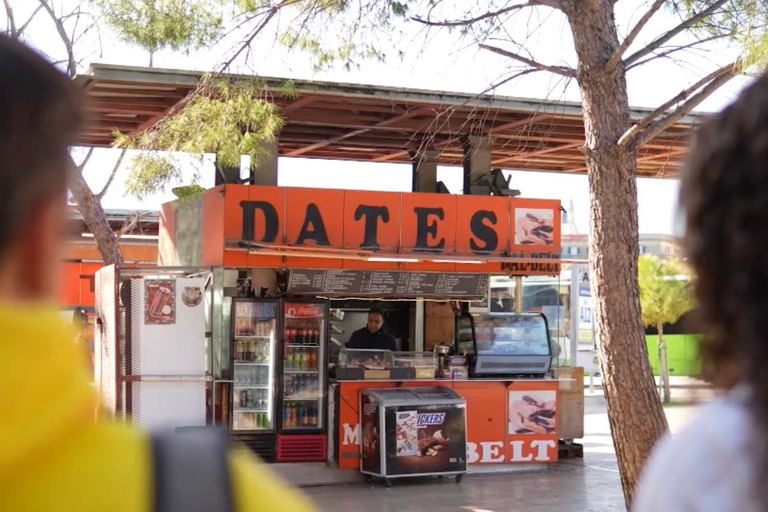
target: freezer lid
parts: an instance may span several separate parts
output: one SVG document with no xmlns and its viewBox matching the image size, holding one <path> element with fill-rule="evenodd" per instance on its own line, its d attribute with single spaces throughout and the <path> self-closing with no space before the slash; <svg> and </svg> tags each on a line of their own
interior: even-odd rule
<svg viewBox="0 0 768 512">
<path fill-rule="evenodd" d="M 361 390 L 361 393 L 370 395 L 373 400 L 383 405 L 394 405 L 447 404 L 447 405 L 464 403 L 464 399 L 455 390 L 440 386 L 425 386 L 423 387 L 393 388 L 377 388 Z"/>
</svg>

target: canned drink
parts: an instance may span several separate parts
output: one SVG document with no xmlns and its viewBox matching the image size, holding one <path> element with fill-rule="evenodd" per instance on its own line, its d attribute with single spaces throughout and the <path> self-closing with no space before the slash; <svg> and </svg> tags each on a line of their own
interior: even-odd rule
<svg viewBox="0 0 768 512">
<path fill-rule="evenodd" d="M 151 316 L 158 317 L 162 315 L 163 309 L 168 302 L 170 298 L 172 293 L 171 289 L 163 286 L 158 286 L 152 302 L 149 309 L 149 313 Z"/>
</svg>

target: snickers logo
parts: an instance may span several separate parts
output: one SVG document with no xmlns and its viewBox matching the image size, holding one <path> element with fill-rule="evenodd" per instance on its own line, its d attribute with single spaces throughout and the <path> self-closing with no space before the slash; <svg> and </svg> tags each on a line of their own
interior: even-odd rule
<svg viewBox="0 0 768 512">
<path fill-rule="evenodd" d="M 441 412 L 439 413 L 423 413 L 418 415 L 418 426 L 441 425 L 444 421 L 446 413 Z"/>
</svg>

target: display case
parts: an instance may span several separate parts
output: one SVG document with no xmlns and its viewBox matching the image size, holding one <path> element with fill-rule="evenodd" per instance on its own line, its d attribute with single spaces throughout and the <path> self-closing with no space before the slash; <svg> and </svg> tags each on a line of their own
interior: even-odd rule
<svg viewBox="0 0 768 512">
<path fill-rule="evenodd" d="M 390 371 L 393 365 L 392 356 L 392 352 L 387 350 L 351 349 L 345 347 L 340 350 L 339 355 L 338 366 L 336 372 L 337 378 L 341 380 L 347 380 L 385 378 L 390 378 Z"/>
<path fill-rule="evenodd" d="M 275 354 L 278 305 L 276 301 L 257 301 L 245 299 L 236 299 L 233 304 L 233 339 L 232 344 L 234 384 L 232 398 L 232 429 L 236 431 L 252 431 L 273 432 L 275 428 L 274 406 L 275 394 Z"/>
<path fill-rule="evenodd" d="M 281 432 L 311 432 L 324 429 L 324 422 L 327 358 L 328 310 L 326 301 L 299 301 L 295 299 L 284 303 L 282 381 L 282 415 Z"/>
<path fill-rule="evenodd" d="M 400 369 L 410 369 L 413 371 L 407 372 L 413 374 L 409 378 L 424 379 L 434 379 L 439 369 L 440 364 L 439 355 L 433 352 L 395 352 L 392 354 L 393 368 L 393 373 Z M 408 378 L 406 377 L 398 377 L 393 375 L 394 378 Z"/>
<path fill-rule="evenodd" d="M 510 313 L 496 314 L 491 313 L 474 315 L 474 350 L 469 351 L 466 339 L 458 343 L 460 351 L 473 355 L 473 375 L 523 375 L 542 376 L 549 372 L 551 361 L 551 342 L 546 317 L 539 313 Z"/>
</svg>

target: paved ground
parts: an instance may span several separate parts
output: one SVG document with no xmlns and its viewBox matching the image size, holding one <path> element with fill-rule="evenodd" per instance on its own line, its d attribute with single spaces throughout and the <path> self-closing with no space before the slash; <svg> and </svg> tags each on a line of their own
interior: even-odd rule
<svg viewBox="0 0 768 512">
<path fill-rule="evenodd" d="M 501 475 L 468 476 L 459 485 L 450 480 L 425 479 L 397 481 L 389 490 L 382 485 L 361 484 L 310 488 L 305 490 L 323 510 L 341 512 L 363 511 L 368 512 L 413 512 L 420 511 L 493 512 L 512 511 L 541 512 L 596 512 L 625 510 L 603 397 L 597 392 L 586 396 L 585 417 L 584 459 L 563 461 L 542 472 Z M 693 400 L 707 400 L 711 395 L 710 391 L 699 389 L 675 389 L 672 398 L 681 401 L 665 409 L 673 433 L 689 420 L 696 407 L 688 403 Z"/>
</svg>

